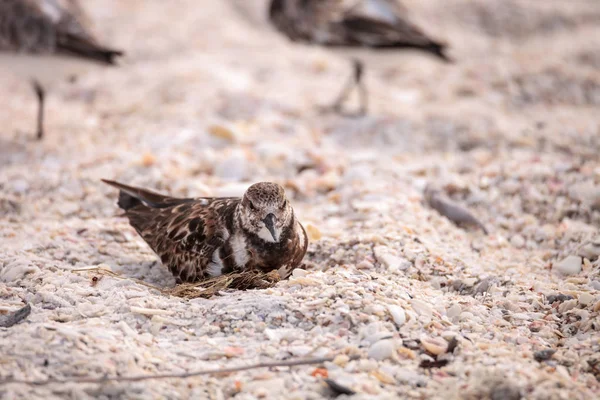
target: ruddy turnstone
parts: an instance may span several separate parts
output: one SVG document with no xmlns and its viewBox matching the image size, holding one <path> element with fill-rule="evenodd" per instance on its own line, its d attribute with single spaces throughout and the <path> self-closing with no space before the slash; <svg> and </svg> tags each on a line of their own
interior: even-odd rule
<svg viewBox="0 0 600 400">
<path fill-rule="evenodd" d="M 449 63 L 449 58 L 445 53 L 446 45 L 430 38 L 406 18 L 407 11 L 395 0 L 271 0 L 269 10 L 269 19 L 274 26 L 291 40 L 336 48 L 369 48 L 375 50 L 386 51 L 404 48 L 410 48 L 430 53 Z M 353 58 L 353 75 L 343 88 L 333 105 L 327 108 L 339 113 L 343 104 L 353 89 L 357 87 L 360 100 L 359 116 L 367 112 L 367 93 L 363 82 L 364 64 L 360 58 Z"/>
<path fill-rule="evenodd" d="M 130 223 L 155 252 L 179 282 L 192 282 L 233 272 L 252 270 L 267 272 L 277 270 L 284 279 L 300 264 L 307 250 L 308 239 L 303 227 L 296 218 L 292 207 L 280 185 L 268 182 L 256 183 L 249 187 L 242 198 L 175 198 L 108 180 L 102 181 L 120 190 L 118 204 L 128 218 Z"/>
<path fill-rule="evenodd" d="M 45 91 L 55 82 L 78 73 L 92 62 L 105 65 L 113 65 L 117 56 L 122 55 L 121 51 L 116 50 L 100 45 L 85 26 L 85 19 L 76 0 L 0 0 L 0 67 L 24 77 L 31 81 L 38 99 L 37 138 L 41 139 L 44 134 L 44 107 Z"/>
</svg>

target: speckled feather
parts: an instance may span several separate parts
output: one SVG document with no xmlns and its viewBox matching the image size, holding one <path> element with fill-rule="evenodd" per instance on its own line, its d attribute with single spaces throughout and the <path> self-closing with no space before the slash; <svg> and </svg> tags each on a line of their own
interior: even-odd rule
<svg viewBox="0 0 600 400">
<path fill-rule="evenodd" d="M 49 54 L 68 55 L 107 64 L 113 64 L 115 56 L 122 55 L 120 51 L 108 48 L 98 44 L 94 37 L 85 27 L 85 17 L 76 0 L 0 0 L 0 51 L 30 54 Z"/>
<path fill-rule="evenodd" d="M 274 199 L 259 189 L 264 185 L 275 185 L 266 183 L 252 185 L 244 198 L 173 198 L 143 189 L 127 186 L 116 182 L 104 180 L 105 183 L 120 189 L 118 206 L 123 209 L 130 223 L 160 258 L 162 262 L 176 278 L 178 282 L 193 282 L 231 272 L 250 270 L 259 270 L 263 272 L 279 270 L 282 277 L 287 277 L 300 263 L 306 252 L 308 241 L 304 228 L 295 218 L 292 211 L 289 223 L 282 231 L 278 242 L 267 242 L 258 235 L 259 227 L 248 226 L 242 221 L 248 194 L 255 190 L 254 203 L 264 200 L 266 204 Z"/>
<path fill-rule="evenodd" d="M 450 59 L 444 54 L 445 44 L 433 40 L 424 33 L 406 18 L 407 11 L 396 0 L 271 0 L 269 12 L 269 17 L 274 26 L 292 40 L 312 43 L 327 46 L 338 46 L 384 48 L 410 47 L 429 52 L 447 61 Z"/>
</svg>

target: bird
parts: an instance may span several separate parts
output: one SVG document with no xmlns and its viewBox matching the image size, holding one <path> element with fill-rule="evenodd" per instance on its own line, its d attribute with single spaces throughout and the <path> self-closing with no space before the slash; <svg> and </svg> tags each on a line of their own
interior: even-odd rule
<svg viewBox="0 0 600 400">
<path fill-rule="evenodd" d="M 56 81 L 73 76 L 93 63 L 103 65 L 115 65 L 117 57 L 122 56 L 124 52 L 100 44 L 86 26 L 88 21 L 76 0 L 0 0 L 0 67 L 23 77 L 31 82 L 38 100 L 37 129 L 37 140 L 43 139 L 44 133 L 44 104 L 47 90 Z"/>
<path fill-rule="evenodd" d="M 283 188 L 276 183 L 266 182 L 255 183 L 248 188 L 242 197 L 220 197 L 176 198 L 162 195 L 152 191 L 109 180 L 102 181 L 120 190 L 117 205 L 122 209 L 130 224 L 160 258 L 163 265 L 167 267 L 178 283 L 196 282 L 230 273 L 252 271 L 268 273 L 277 270 L 281 278 L 288 278 L 293 269 L 299 266 L 307 250 L 308 238 L 303 226 L 297 219 Z"/>
<path fill-rule="evenodd" d="M 453 62 L 446 52 L 446 44 L 432 39 L 406 18 L 407 10 L 395 0 L 271 0 L 268 11 L 268 17 L 272 25 L 292 41 L 314 44 L 332 48 L 366 48 L 381 52 L 410 48 L 428 53 L 446 62 Z M 367 112 L 368 104 L 367 93 L 363 80 L 365 68 L 363 60 L 359 57 L 352 58 L 353 74 L 331 106 L 324 108 L 342 114 L 342 107 L 354 88 L 358 90 L 360 105 L 356 115 L 363 115 Z"/>
</svg>

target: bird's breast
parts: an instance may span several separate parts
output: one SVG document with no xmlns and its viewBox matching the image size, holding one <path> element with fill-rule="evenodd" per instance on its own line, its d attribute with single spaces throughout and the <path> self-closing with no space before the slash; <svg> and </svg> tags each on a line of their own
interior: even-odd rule
<svg viewBox="0 0 600 400">
<path fill-rule="evenodd" d="M 250 255 L 246 239 L 243 234 L 237 234 L 233 235 L 230 239 L 231 257 L 234 263 L 237 268 L 243 268 L 250 260 Z"/>
</svg>

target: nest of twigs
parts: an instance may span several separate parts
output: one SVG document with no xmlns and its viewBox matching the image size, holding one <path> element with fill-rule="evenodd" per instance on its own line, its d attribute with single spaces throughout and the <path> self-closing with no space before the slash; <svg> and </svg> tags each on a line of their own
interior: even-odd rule
<svg viewBox="0 0 600 400">
<path fill-rule="evenodd" d="M 199 282 L 191 283 L 184 283 L 168 289 L 163 290 L 163 293 L 188 299 L 199 298 L 197 297 L 209 298 L 217 294 L 221 291 L 232 289 L 237 290 L 260 289 L 264 289 L 272 287 L 282 279 L 276 270 L 267 273 L 252 271 L 246 271 L 248 272 L 234 273 L 220 276 Z"/>
<path fill-rule="evenodd" d="M 272 287 L 281 280 L 281 276 L 277 270 L 267 273 L 255 271 L 249 271 L 238 273 L 223 275 L 198 282 L 180 284 L 172 288 L 163 289 L 136 279 L 124 277 L 104 267 L 88 267 L 72 270 L 75 272 L 92 272 L 101 275 L 107 275 L 119 279 L 128 279 L 133 280 L 140 284 L 157 290 L 164 294 L 188 299 L 199 298 L 209 298 L 217 294 L 222 291 L 231 289 L 236 290 L 263 289 Z M 92 278 L 97 282 L 98 276 Z"/>
</svg>

